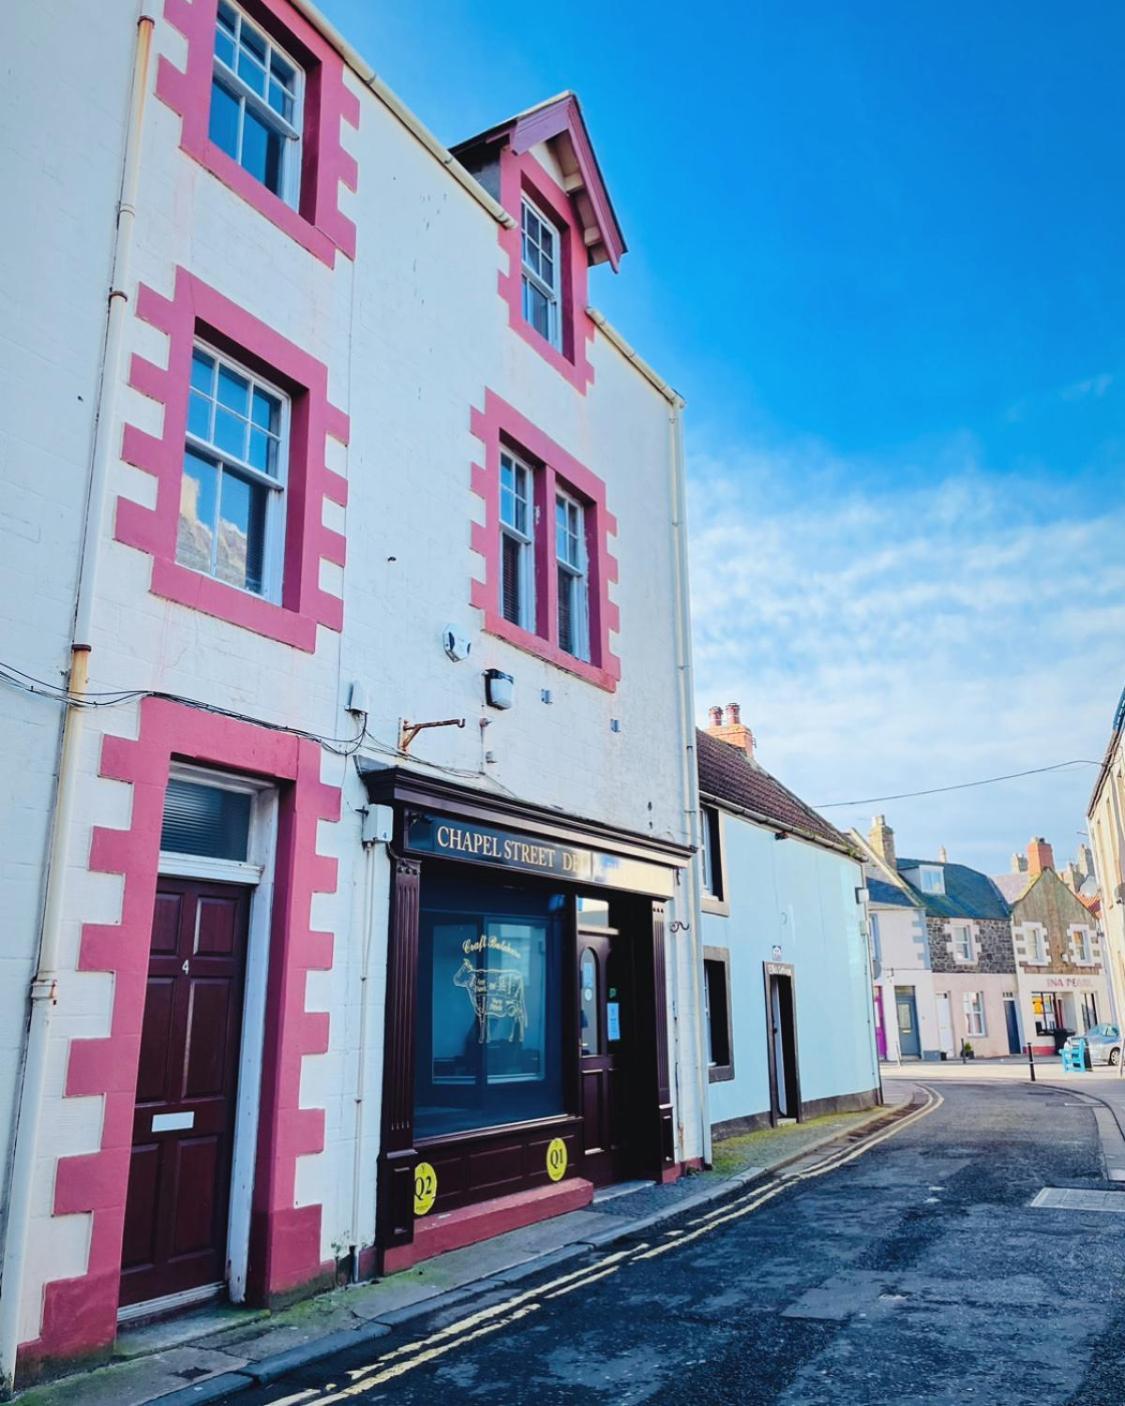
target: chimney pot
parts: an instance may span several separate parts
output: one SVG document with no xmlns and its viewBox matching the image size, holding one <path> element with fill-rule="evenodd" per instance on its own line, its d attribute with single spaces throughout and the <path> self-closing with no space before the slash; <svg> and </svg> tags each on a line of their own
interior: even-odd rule
<svg viewBox="0 0 1125 1406">
<path fill-rule="evenodd" d="M 939 862 L 943 863 L 943 864 L 948 862 L 948 854 L 945 846 L 939 847 L 938 856 Z"/>
<path fill-rule="evenodd" d="M 712 727 L 718 727 L 722 725 L 723 715 L 723 709 L 716 705 L 709 708 L 709 713 Z"/>
<path fill-rule="evenodd" d="M 726 722 L 728 726 L 737 726 L 741 724 L 740 707 L 740 703 L 728 703 L 727 710 Z"/>
</svg>

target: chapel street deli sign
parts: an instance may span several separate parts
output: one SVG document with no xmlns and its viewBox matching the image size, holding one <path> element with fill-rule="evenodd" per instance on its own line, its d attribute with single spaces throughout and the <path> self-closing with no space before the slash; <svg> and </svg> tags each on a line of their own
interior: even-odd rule
<svg viewBox="0 0 1125 1406">
<path fill-rule="evenodd" d="M 412 851 L 564 879 L 668 896 L 673 892 L 672 872 L 663 866 L 583 848 L 565 845 L 539 837 L 432 815 L 408 814 L 406 826 L 406 847 Z"/>
</svg>

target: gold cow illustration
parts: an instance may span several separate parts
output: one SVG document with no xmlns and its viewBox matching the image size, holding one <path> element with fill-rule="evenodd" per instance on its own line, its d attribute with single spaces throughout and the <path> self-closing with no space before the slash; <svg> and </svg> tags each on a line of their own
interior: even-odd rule
<svg viewBox="0 0 1125 1406">
<path fill-rule="evenodd" d="M 473 1007 L 478 1024 L 478 1043 L 485 1043 L 490 1037 L 490 1020 L 510 1017 L 512 1021 L 509 1043 L 518 1039 L 522 1043 L 528 1018 L 525 999 L 523 974 L 517 971 L 505 970 L 492 971 L 482 968 L 474 968 L 467 957 L 453 977 L 454 985 L 466 990 Z"/>
</svg>

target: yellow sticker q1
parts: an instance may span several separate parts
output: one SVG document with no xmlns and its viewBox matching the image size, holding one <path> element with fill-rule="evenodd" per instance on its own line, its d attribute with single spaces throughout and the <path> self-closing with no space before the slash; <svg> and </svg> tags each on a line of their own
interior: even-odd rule
<svg viewBox="0 0 1125 1406">
<path fill-rule="evenodd" d="M 546 1153 L 546 1167 L 549 1178 L 553 1182 L 558 1182 L 565 1174 L 568 1163 L 568 1156 L 566 1144 L 562 1138 L 554 1138 L 548 1145 Z"/>
<path fill-rule="evenodd" d="M 416 1216 L 425 1216 L 432 1208 L 436 1199 L 438 1180 L 436 1172 L 432 1165 L 427 1162 L 421 1162 L 416 1165 L 414 1176 L 414 1211 Z"/>
</svg>

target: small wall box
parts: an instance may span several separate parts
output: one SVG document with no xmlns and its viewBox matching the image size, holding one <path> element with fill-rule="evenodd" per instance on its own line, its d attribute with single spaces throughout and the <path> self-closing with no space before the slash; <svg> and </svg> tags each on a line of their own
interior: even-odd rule
<svg viewBox="0 0 1125 1406">
<path fill-rule="evenodd" d="M 487 669 L 484 674 L 486 703 L 491 707 L 503 710 L 511 708 L 514 700 L 514 677 L 497 669 Z"/>
</svg>

